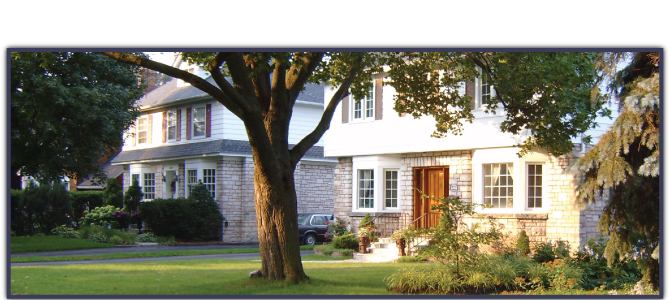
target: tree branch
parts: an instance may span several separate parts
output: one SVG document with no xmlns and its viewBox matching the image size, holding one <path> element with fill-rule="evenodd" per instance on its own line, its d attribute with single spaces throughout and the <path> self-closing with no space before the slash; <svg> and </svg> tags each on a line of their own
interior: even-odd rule
<svg viewBox="0 0 670 300">
<path fill-rule="evenodd" d="M 353 63 L 342 83 L 330 100 L 328 105 L 325 110 L 319 123 L 312 132 L 305 137 L 289 151 L 292 165 L 295 166 L 304 155 L 323 135 L 329 128 L 335 109 L 340 102 L 348 93 L 349 88 L 360 67 L 363 60 L 363 56 L 359 56 Z"/>
<path fill-rule="evenodd" d="M 226 62 L 235 88 L 240 94 L 248 100 L 256 98 L 256 92 L 254 88 L 253 83 L 249 75 L 249 70 L 247 66 L 244 55 L 241 53 L 230 53 L 230 54 Z"/>
<path fill-rule="evenodd" d="M 231 97 L 215 86 L 200 77 L 185 71 L 132 54 L 119 52 L 100 52 L 104 55 L 121 62 L 141 66 L 168 75 L 172 77 L 181 79 L 208 94 L 221 103 L 233 113 L 240 118 L 242 117 L 242 111 L 240 106 Z"/>
<path fill-rule="evenodd" d="M 297 74 L 293 75 L 297 68 L 297 64 L 295 63 L 291 66 L 286 79 L 286 86 L 289 91 L 290 99 L 289 105 L 292 107 L 297 99 L 297 97 L 301 91 L 307 81 L 316 68 L 322 60 L 325 53 L 323 52 L 308 52 L 301 58 L 303 62 L 303 67 L 297 70 Z"/>
</svg>

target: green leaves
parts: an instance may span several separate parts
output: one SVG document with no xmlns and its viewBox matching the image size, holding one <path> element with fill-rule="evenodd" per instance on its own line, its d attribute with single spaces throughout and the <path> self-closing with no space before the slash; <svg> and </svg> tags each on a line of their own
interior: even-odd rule
<svg viewBox="0 0 670 300">
<path fill-rule="evenodd" d="M 21 174 L 52 180 L 64 177 L 85 177 L 92 174 L 100 179 L 105 177 L 98 166 L 98 159 L 122 143 L 122 134 L 131 124 L 137 113 L 134 103 L 141 95 L 143 87 L 138 84 L 137 73 L 139 68 L 123 64 L 98 54 L 77 52 L 48 53 L 44 52 L 13 52 L 11 56 L 11 150 L 12 167 L 20 168 Z"/>
</svg>

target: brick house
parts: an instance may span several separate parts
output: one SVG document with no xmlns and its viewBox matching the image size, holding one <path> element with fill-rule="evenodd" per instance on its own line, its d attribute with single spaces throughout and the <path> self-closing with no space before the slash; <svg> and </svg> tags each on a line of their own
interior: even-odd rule
<svg viewBox="0 0 670 300">
<path fill-rule="evenodd" d="M 575 204 L 575 190 L 579 179 L 567 172 L 568 166 L 585 151 L 577 143 L 574 151 L 558 158 L 539 150 L 519 158 L 515 147 L 524 137 L 501 132 L 499 126 L 504 119 L 504 111 L 493 115 L 484 113 L 482 97 L 495 93 L 494 89 L 482 84 L 481 80 L 466 84 L 459 92 L 472 96 L 473 123 L 464 123 L 462 136 L 450 135 L 444 138 L 431 138 L 435 125 L 434 118 L 425 116 L 419 119 L 399 114 L 393 110 L 393 87 L 382 85 L 382 75 L 376 77 L 372 96 L 357 103 L 348 97 L 337 108 L 325 141 L 325 156 L 339 159 L 334 176 L 335 216 L 350 221 L 352 228 L 356 228 L 364 215 L 370 213 L 383 236 L 389 236 L 393 229 L 406 227 L 410 224 L 420 227 L 436 226 L 439 215 L 431 209 L 431 199 L 421 199 L 418 189 L 431 196 L 458 196 L 464 201 L 494 205 L 489 209 L 481 209 L 479 213 L 494 216 L 504 228 L 504 232 L 513 236 L 525 229 L 532 241 L 566 240 L 574 247 L 597 235 L 597 225 L 603 202 L 581 207 Z M 333 92 L 329 87 L 325 87 L 325 97 L 330 98 Z M 606 123 L 610 120 L 597 120 Z"/>
<path fill-rule="evenodd" d="M 198 89 L 178 79 L 173 79 L 142 97 L 138 102 L 141 113 L 134 125 L 125 135 L 125 140 L 121 153 L 112 160 L 112 165 L 123 166 L 123 186 L 126 191 L 134 179 L 138 181 L 144 193 L 144 201 L 162 198 L 188 197 L 192 186 L 202 181 L 217 202 L 227 224 L 224 228 L 223 241 L 237 243 L 257 241 L 257 227 L 254 200 L 253 170 L 254 164 L 246 132 L 242 121 L 211 97 Z M 306 153 L 296 169 L 295 178 L 299 212 L 333 213 L 333 174 L 337 159 L 323 157 L 323 141 L 320 141 Z M 290 127 L 289 143 L 296 144 L 317 125 L 323 111 L 323 85 L 309 85 L 299 96 L 294 109 Z M 204 71 L 190 65 L 186 70 L 205 77 Z M 213 82 L 210 76 L 207 81 Z"/>
</svg>

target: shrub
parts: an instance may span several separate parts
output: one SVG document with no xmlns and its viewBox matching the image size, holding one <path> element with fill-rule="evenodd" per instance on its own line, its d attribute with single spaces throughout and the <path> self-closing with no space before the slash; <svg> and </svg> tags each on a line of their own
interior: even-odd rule
<svg viewBox="0 0 670 300">
<path fill-rule="evenodd" d="M 51 232 L 52 234 L 60 236 L 64 238 L 78 238 L 80 237 L 79 233 L 75 230 L 66 226 L 67 225 L 61 225 L 61 226 L 54 228 Z"/>
<path fill-rule="evenodd" d="M 525 230 L 522 230 L 519 235 L 518 240 L 517 238 L 516 248 L 520 253 L 522 255 L 527 256 L 530 252 L 530 243 L 529 238 L 526 233 Z"/>
<path fill-rule="evenodd" d="M 334 248 L 332 244 L 328 244 L 326 245 L 320 245 L 314 246 L 314 250 L 320 252 L 324 255 L 327 256 L 331 256 L 334 252 L 338 252 L 343 256 L 350 256 L 357 251 L 350 249 L 340 249 Z"/>
<path fill-rule="evenodd" d="M 462 281 L 455 277 L 454 273 L 449 265 L 436 265 L 426 269 L 412 268 L 406 268 L 387 277 L 383 280 L 387 283 L 388 288 L 392 291 L 405 294 L 416 294 L 420 293 L 433 294 L 454 294 L 464 289 Z"/>
<path fill-rule="evenodd" d="M 569 258 L 569 248 L 566 242 L 558 241 L 554 244 L 547 242 L 540 242 L 535 244 L 533 252 L 533 261 L 540 263 L 552 262 L 556 259 Z"/>
<path fill-rule="evenodd" d="M 109 178 L 106 183 L 105 188 L 103 192 L 103 204 L 106 206 L 113 206 L 119 208 L 123 208 L 123 192 L 121 187 L 115 178 Z"/>
<path fill-rule="evenodd" d="M 114 213 L 118 212 L 120 209 L 113 206 L 105 206 L 103 207 L 98 207 L 86 213 L 84 217 L 80 220 L 80 224 L 87 226 L 101 226 L 105 227 L 111 224 L 113 228 L 118 228 L 118 223 L 114 217 Z"/>
<path fill-rule="evenodd" d="M 140 202 L 143 197 L 143 193 L 140 188 L 137 180 L 133 180 L 132 185 L 128 189 L 123 197 L 123 201 L 124 211 L 132 213 L 138 210 Z"/>
<path fill-rule="evenodd" d="M 106 234 L 99 232 L 97 232 L 88 237 L 89 242 L 90 241 L 104 243 L 110 243 L 110 238 L 105 235 Z"/>
<path fill-rule="evenodd" d="M 71 200 L 64 184 L 60 183 L 49 184 L 48 182 L 44 182 L 37 186 L 34 182 L 30 182 L 29 186 L 23 191 L 18 207 L 23 212 L 16 212 L 15 215 L 20 215 L 22 219 L 19 225 L 25 228 L 23 231 L 28 234 L 32 234 L 37 230 L 44 234 L 50 233 L 52 229 L 58 226 L 71 223 L 69 216 L 72 212 Z"/>
<path fill-rule="evenodd" d="M 120 245 L 124 242 L 122 238 L 118 236 L 114 236 L 108 240 L 110 241 L 110 242 L 116 245 Z"/>
<path fill-rule="evenodd" d="M 118 223 L 118 228 L 122 229 L 124 228 L 128 228 L 130 223 L 131 218 L 130 214 L 120 210 L 112 213 L 112 217 L 116 222 L 117 225 Z"/>
<path fill-rule="evenodd" d="M 332 244 L 334 248 L 341 249 L 351 249 L 355 250 L 358 249 L 358 239 L 355 233 L 349 233 L 343 235 L 334 237 L 332 241 Z"/>
<path fill-rule="evenodd" d="M 151 233 L 145 233 L 143 234 L 139 234 L 137 238 L 138 241 L 141 242 L 155 242 L 157 241 L 155 236 Z"/>
<path fill-rule="evenodd" d="M 330 222 L 328 223 L 328 227 L 326 235 L 328 238 L 333 239 L 334 237 L 343 235 L 348 233 L 347 226 L 349 223 L 345 220 L 336 217 L 334 222 Z"/>
<path fill-rule="evenodd" d="M 192 189 L 191 196 L 187 199 L 180 198 L 174 199 L 156 199 L 150 202 L 141 202 L 140 207 L 143 222 L 147 224 L 153 231 L 156 236 L 161 237 L 167 237 L 172 236 L 178 240 L 185 241 L 222 240 L 222 235 L 223 217 L 220 212 L 217 204 L 211 197 L 210 193 L 202 183 Z"/>
<path fill-rule="evenodd" d="M 103 197 L 104 195 L 102 191 L 69 191 L 70 196 L 72 200 L 73 216 L 74 219 L 77 220 L 81 219 L 86 213 L 92 209 L 103 206 Z"/>
<path fill-rule="evenodd" d="M 427 258 L 421 255 L 417 255 L 419 256 L 406 256 L 398 257 L 397 262 L 400 263 L 407 263 L 422 262 L 427 261 Z"/>
</svg>

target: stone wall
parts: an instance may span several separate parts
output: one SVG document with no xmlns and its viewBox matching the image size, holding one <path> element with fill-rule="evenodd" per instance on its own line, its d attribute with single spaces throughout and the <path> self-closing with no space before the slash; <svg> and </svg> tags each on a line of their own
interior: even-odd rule
<svg viewBox="0 0 670 300">
<path fill-rule="evenodd" d="M 298 202 L 298 213 L 333 213 L 334 203 L 334 192 L 333 188 L 334 166 L 326 165 L 316 165 L 300 163 L 297 167 L 295 173 L 295 183 Z"/>
<path fill-rule="evenodd" d="M 338 163 L 334 171 L 334 213 L 337 218 L 348 219 L 348 213 L 352 212 L 353 183 L 352 172 L 352 168 L 353 166 L 351 157 L 338 157 Z"/>
</svg>

